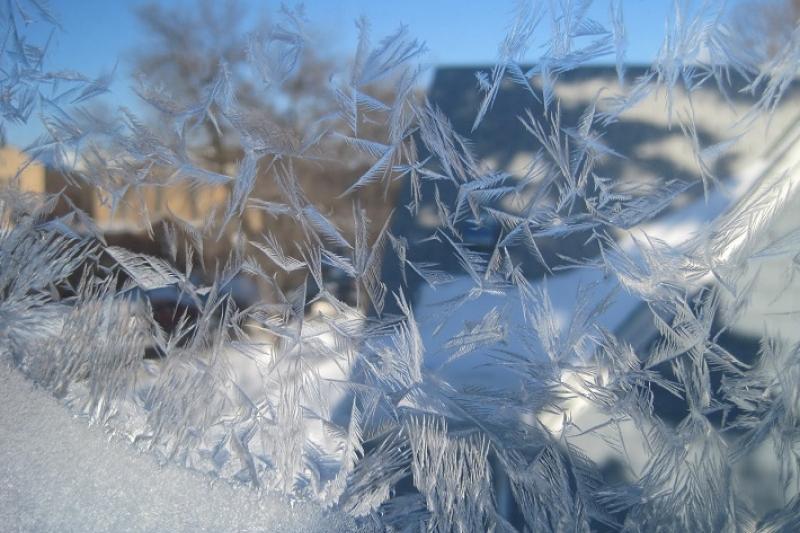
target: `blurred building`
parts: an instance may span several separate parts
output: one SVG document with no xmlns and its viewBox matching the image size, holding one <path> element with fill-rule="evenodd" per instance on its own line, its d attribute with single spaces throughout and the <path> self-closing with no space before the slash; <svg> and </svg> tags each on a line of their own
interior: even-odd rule
<svg viewBox="0 0 800 533">
<path fill-rule="evenodd" d="M 0 183 L 6 184 L 18 179 L 20 189 L 32 192 L 45 192 L 45 168 L 40 164 L 33 162 L 26 166 L 27 158 L 22 152 L 10 146 L 4 146 L 0 148 Z"/>
<path fill-rule="evenodd" d="M 671 224 L 669 239 L 684 239 L 731 206 L 786 149 L 779 146 L 796 123 L 800 100 L 800 84 L 793 83 L 772 115 L 740 129 L 736 127 L 758 99 L 745 89 L 747 82 L 732 72 L 727 84 L 721 88 L 712 78 L 700 83 L 689 98 L 681 87 L 676 87 L 670 99 L 663 89 L 647 96 L 609 125 L 602 125 L 603 98 L 626 94 L 637 79 L 647 73 L 647 67 L 628 67 L 624 87 L 620 86 L 614 66 L 587 66 L 560 74 L 554 88 L 562 128 L 576 128 L 587 108 L 598 98 L 595 130 L 601 135 L 598 140 L 624 157 L 602 157 L 593 172 L 623 187 L 677 180 L 695 184 L 647 225 L 678 218 L 681 224 Z M 482 99 L 474 74 L 479 71 L 491 72 L 491 66 L 467 67 L 439 67 L 435 72 L 427 95 L 449 120 L 455 132 L 469 139 L 476 158 L 486 169 L 510 173 L 513 180 L 523 179 L 543 147 L 520 123 L 528 109 L 537 120 L 545 120 L 544 104 L 529 91 L 505 78 L 490 111 L 475 132 L 470 131 Z M 397 208 L 391 232 L 413 241 L 429 237 L 441 222 L 434 200 L 434 186 L 445 205 L 454 205 L 457 190 L 442 181 L 422 183 L 422 204 L 417 214 Z M 550 267 L 563 263 L 562 255 L 589 259 L 598 253 L 596 246 L 585 244 L 591 232 L 585 231 L 561 238 L 542 238 L 537 243 Z M 479 225 L 467 220 L 460 229 L 466 242 L 478 251 L 491 251 L 501 230 L 499 223 L 486 216 Z M 455 274 L 463 274 L 449 247 L 430 241 L 415 247 L 409 258 L 436 262 Z M 520 257 L 527 275 L 535 280 L 547 271 L 530 257 Z M 706 172 L 719 180 L 720 187 L 708 182 L 709 196 L 704 198 L 703 173 L 697 157 L 701 153 Z M 387 261 L 384 269 L 390 287 L 399 285 L 399 270 Z M 512 214 L 524 204 L 524 200 L 511 203 L 506 196 L 495 207 Z M 398 198 L 397 207 L 408 205 L 413 195 L 407 182 Z M 696 148 L 682 127 L 688 126 L 693 116 L 698 143 Z M 423 285 L 421 278 L 410 276 L 410 295 Z M 539 77 L 532 85 L 540 95 Z"/>
<path fill-rule="evenodd" d="M 126 195 L 112 213 L 110 198 L 98 189 L 81 184 L 77 178 L 70 179 L 59 172 L 34 161 L 30 162 L 23 152 L 12 146 L 0 147 L 0 183 L 7 184 L 16 181 L 20 189 L 26 192 L 55 194 L 63 191 L 73 205 L 83 210 L 92 217 L 101 231 L 142 231 L 143 214 L 147 213 L 152 221 L 175 216 L 193 224 L 202 225 L 210 214 L 215 210 L 223 209 L 227 202 L 229 190 L 223 185 L 194 188 L 184 185 L 174 185 L 166 187 L 144 186 Z M 256 212 L 247 211 L 247 222 L 256 229 L 262 225 L 261 218 Z M 69 205 L 62 203 L 56 210 L 58 215 L 71 209 Z"/>
<path fill-rule="evenodd" d="M 604 157 L 595 168 L 595 174 L 617 182 L 635 185 L 673 179 L 697 183 L 652 222 L 682 213 L 683 222 L 672 238 L 683 238 L 725 210 L 764 169 L 778 159 L 779 142 L 786 139 L 800 101 L 797 83 L 789 89 L 771 117 L 739 131 L 734 127 L 756 101 L 754 96 L 745 91 L 746 82 L 732 75 L 723 92 L 712 79 L 700 84 L 689 99 L 683 89 L 675 88 L 670 101 L 664 91 L 651 94 L 606 127 L 598 127 L 601 142 L 625 157 Z M 182 185 L 138 187 L 125 195 L 112 212 L 111 199 L 101 191 L 33 162 L 17 176 L 21 188 L 30 192 L 61 193 L 70 199 L 57 207 L 55 215 L 67 213 L 73 205 L 88 213 L 111 241 L 139 252 L 165 256 L 163 235 L 147 236 L 145 221 L 180 219 L 199 228 L 214 214 L 224 213 L 230 192 L 227 185 L 193 187 Z M 470 131 L 482 98 L 474 73 L 492 69 L 488 66 L 437 68 L 428 91 L 428 99 L 447 116 L 456 132 L 469 139 L 476 158 L 487 169 L 507 172 L 516 180 L 523 179 L 542 147 L 518 120 L 528 110 L 540 121 L 545 115 L 544 105 L 525 89 L 506 78 L 489 113 L 476 131 Z M 593 100 L 623 94 L 648 70 L 643 66 L 628 68 L 625 87 L 620 86 L 614 67 L 588 66 L 560 74 L 554 89 L 562 128 L 576 127 Z M 417 214 L 404 208 L 411 202 L 411 191 L 406 179 L 385 198 L 381 186 L 360 196 L 372 220 L 371 230 L 380 227 L 394 204 L 392 233 L 413 242 L 430 236 L 441 223 L 433 198 L 434 181 L 423 181 L 422 204 Z M 347 235 L 353 226 L 349 198 L 334 200 L 359 173 L 347 168 L 320 173 L 318 168 L 298 176 L 309 195 Z M 246 234 L 255 237 L 271 230 L 288 249 L 301 237 L 293 220 L 267 218 L 260 210 L 247 209 L 241 223 Z M 564 256 L 591 258 L 598 249 L 586 244 L 588 233 L 580 232 L 565 238 L 542 238 L 538 244 L 549 266 L 557 266 Z M 459 228 L 466 242 L 477 250 L 490 251 L 500 232 L 499 224 L 488 217 L 479 224 L 468 221 Z M 437 263 L 457 275 L 460 270 L 448 247 L 434 241 L 413 246 L 409 259 Z M 707 170 L 721 181 L 722 187 L 708 199 L 704 198 L 702 172 L 697 159 L 697 151 L 682 130 L 692 116 L 700 149 L 708 149 Z M 11 146 L 0 149 L 0 180 L 7 182 L 13 179 L 27 158 Z M 401 283 L 396 260 L 384 261 L 383 275 L 390 291 Z M 208 259 L 226 258 L 232 243 L 223 241 L 207 246 Z M 529 257 L 520 257 L 530 278 L 540 277 L 546 270 Z M 437 181 L 443 203 L 453 205 L 457 191 Z M 413 299 L 423 280 L 410 274 L 408 295 Z M 513 204 L 502 198 L 496 207 L 512 214 L 523 202 Z M 266 187 L 255 192 L 262 199 L 281 201 Z M 727 149 L 714 152 L 714 146 L 733 141 Z M 221 170 L 235 176 L 235 167 Z M 270 179 L 259 180 L 268 187 Z"/>
</svg>

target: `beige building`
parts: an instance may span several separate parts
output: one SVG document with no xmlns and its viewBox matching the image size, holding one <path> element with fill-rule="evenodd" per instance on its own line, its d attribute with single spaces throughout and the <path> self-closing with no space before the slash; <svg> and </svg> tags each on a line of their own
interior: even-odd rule
<svg viewBox="0 0 800 533">
<path fill-rule="evenodd" d="M 34 162 L 28 163 L 26 156 L 21 151 L 9 146 L 5 146 L 0 149 L 0 182 L 4 185 L 9 184 L 16 181 L 19 185 L 20 189 L 24 191 L 41 193 L 45 191 L 45 170 L 43 166 Z"/>
<path fill-rule="evenodd" d="M 30 162 L 23 152 L 11 146 L 0 147 L 0 185 L 17 185 L 21 191 L 35 193 L 57 193 L 63 190 L 71 202 L 91 215 L 99 228 L 104 231 L 135 231 L 144 229 L 142 222 L 145 215 L 153 222 L 173 215 L 195 225 L 202 225 L 213 212 L 225 209 L 229 193 L 228 187 L 221 185 L 192 188 L 187 185 L 157 186 L 144 186 L 127 194 L 112 213 L 112 201 L 103 191 L 87 186 L 79 187 L 69 184 L 59 172 L 49 169 L 37 162 Z M 259 212 L 248 210 L 244 222 L 251 231 L 261 231 L 263 223 Z M 68 211 L 69 207 L 64 203 L 55 209 L 58 214 Z"/>
</svg>

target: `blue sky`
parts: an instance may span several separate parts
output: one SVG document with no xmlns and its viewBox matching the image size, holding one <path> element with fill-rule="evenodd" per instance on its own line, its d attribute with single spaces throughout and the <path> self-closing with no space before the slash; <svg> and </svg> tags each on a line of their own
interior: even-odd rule
<svg viewBox="0 0 800 533">
<path fill-rule="evenodd" d="M 371 21 L 374 40 L 392 31 L 401 23 L 408 25 L 412 34 L 426 43 L 429 50 L 425 62 L 431 64 L 484 64 L 493 62 L 499 41 L 503 38 L 515 4 L 514 0 L 312 0 L 304 2 L 311 25 L 321 36 L 321 42 L 336 53 L 350 55 L 355 47 L 357 35 L 354 20 L 363 14 Z M 111 103 L 136 108 L 137 102 L 129 87 L 131 71 L 130 59 L 132 52 L 146 37 L 133 11 L 142 1 L 102 0 L 51 0 L 50 6 L 62 22 L 63 30 L 56 34 L 50 52 L 49 69 L 72 69 L 94 77 L 117 66 L 115 82 L 112 88 Z M 633 63 L 650 62 L 659 47 L 667 14 L 672 8 L 672 0 L 622 0 L 628 35 L 628 60 Z M 35 125 L 24 127 L 8 128 L 8 141 L 14 144 L 24 145 L 32 141 L 37 133 Z M 608 0 L 594 0 L 590 15 L 604 23 L 608 16 Z M 254 14 L 266 10 L 276 10 L 281 3 L 247 0 Z M 531 59 L 536 58 L 536 49 L 531 51 Z M 547 32 L 547 25 L 541 25 L 541 32 Z"/>
</svg>

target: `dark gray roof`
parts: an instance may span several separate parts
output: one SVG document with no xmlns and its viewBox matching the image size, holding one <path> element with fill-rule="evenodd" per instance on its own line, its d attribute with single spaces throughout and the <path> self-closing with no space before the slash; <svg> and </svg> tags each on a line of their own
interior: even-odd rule
<svg viewBox="0 0 800 533">
<path fill-rule="evenodd" d="M 691 101 L 679 87 L 672 96 L 672 114 L 668 113 L 666 94 L 663 90 L 642 101 L 620 117 L 619 121 L 601 129 L 604 143 L 627 158 L 606 158 L 596 168 L 597 175 L 633 182 L 657 179 L 674 179 L 698 183 L 676 201 L 677 209 L 704 193 L 691 145 L 680 128 L 680 120 L 687 120 L 691 106 L 701 147 L 711 146 L 729 139 L 736 133 L 730 128 L 757 100 L 745 90 L 747 81 L 733 73 L 724 85 L 718 86 L 714 80 L 706 80 L 693 91 Z M 528 110 L 539 120 L 546 115 L 543 104 L 524 88 L 507 80 L 503 82 L 492 108 L 475 132 L 471 131 L 482 97 L 476 78 L 477 71 L 489 72 L 492 67 L 437 67 L 428 91 L 428 99 L 448 117 L 455 132 L 469 139 L 475 156 L 498 170 L 517 171 L 520 164 L 537 152 L 541 146 L 517 119 Z M 589 66 L 560 74 L 555 87 L 562 127 L 575 126 L 586 108 L 600 91 L 603 98 L 623 94 L 614 67 Z M 740 173 L 781 136 L 781 132 L 792 123 L 800 92 L 796 82 L 787 92 L 769 127 L 756 124 L 739 143 L 712 164 L 711 171 L 722 180 Z M 554 264 L 560 260 L 557 254 L 579 257 L 590 257 L 597 253 L 596 247 L 586 245 L 587 231 L 564 239 L 542 239 L 540 246 L 546 259 Z M 392 228 L 393 234 L 415 239 L 430 235 L 432 230 L 405 209 L 411 199 L 411 188 L 407 185 L 399 195 Z M 415 260 L 438 262 L 455 273 L 459 268 L 446 244 L 433 242 L 414 246 Z M 384 266 L 384 276 L 391 290 L 399 281 L 396 261 L 388 260 Z M 629 87 L 641 76 L 647 73 L 647 67 L 636 66 L 627 68 L 625 84 Z M 530 258 L 521 257 L 529 276 L 538 277 L 545 271 Z M 445 204 L 451 205 L 456 189 L 438 184 Z M 423 198 L 429 201 L 433 198 L 433 184 L 423 183 Z M 408 292 L 413 296 L 415 281 L 410 278 Z"/>
</svg>

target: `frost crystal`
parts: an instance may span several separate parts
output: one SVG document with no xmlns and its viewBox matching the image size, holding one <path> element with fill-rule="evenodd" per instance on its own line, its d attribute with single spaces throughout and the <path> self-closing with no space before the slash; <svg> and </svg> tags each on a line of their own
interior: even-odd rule
<svg viewBox="0 0 800 533">
<path fill-rule="evenodd" d="M 761 48 L 749 54 L 724 4 L 676 1 L 655 63 L 645 68 L 626 64 L 628 41 L 622 2 L 609 1 L 607 22 L 589 18 L 589 1 L 520 2 L 493 69 L 438 68 L 427 96 L 417 90 L 425 47 L 404 27 L 373 43 L 368 22 L 358 21 L 359 38 L 349 70 L 321 73 L 302 9 L 283 9 L 274 23 L 246 37 L 243 50 L 223 49 L 201 85 L 183 89 L 142 79 L 136 90 L 153 120 L 126 108 L 101 116 L 87 104 L 110 87 L 111 77 L 46 71 L 46 44 L 30 42 L 25 30 L 32 19 L 56 27 L 58 21 L 39 0 L 25 0 L 0 8 L 8 27 L 0 55 L 2 128 L 40 117 L 45 131 L 6 176 L 0 194 L 0 355 L 79 414 L 160 460 L 297 501 L 312 502 L 349 515 L 361 525 L 400 531 L 775 531 L 800 529 L 800 337 L 796 332 L 800 223 L 794 215 L 800 135 L 790 110 L 797 108 L 800 27 L 766 59 Z M 312 112 L 292 123 L 282 109 L 308 104 L 288 88 L 310 72 L 325 84 Z M 43 166 L 64 188 L 31 187 L 30 172 Z M 532 48 L 542 52 L 531 67 L 523 64 Z M 549 25 L 551 32 L 541 47 L 532 46 Z"/>
</svg>

